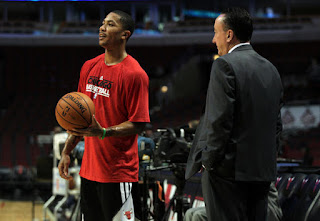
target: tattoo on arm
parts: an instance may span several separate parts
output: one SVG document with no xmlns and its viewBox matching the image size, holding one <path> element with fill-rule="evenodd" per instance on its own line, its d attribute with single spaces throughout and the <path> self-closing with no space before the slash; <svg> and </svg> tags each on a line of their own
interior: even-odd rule
<svg viewBox="0 0 320 221">
<path fill-rule="evenodd" d="M 82 138 L 83 137 L 79 136 L 69 135 L 66 141 L 64 148 L 62 152 L 66 154 L 70 154 L 71 152 L 79 142 Z"/>
</svg>

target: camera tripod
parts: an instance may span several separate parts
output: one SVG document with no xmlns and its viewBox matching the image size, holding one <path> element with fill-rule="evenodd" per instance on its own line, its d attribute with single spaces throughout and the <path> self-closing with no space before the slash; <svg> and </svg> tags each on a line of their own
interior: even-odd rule
<svg viewBox="0 0 320 221">
<path fill-rule="evenodd" d="M 177 188 L 173 197 L 170 201 L 168 206 L 162 219 L 162 221 L 165 221 L 169 219 L 170 213 L 172 211 L 177 213 L 177 221 L 181 221 L 183 220 L 184 212 L 183 210 L 184 206 L 184 199 L 183 192 L 185 185 L 185 180 L 184 176 L 185 172 L 185 164 L 172 164 L 172 167 L 170 168 L 173 173 L 174 177 L 174 184 L 175 182 Z"/>
<path fill-rule="evenodd" d="M 153 168 L 147 167 L 144 169 L 143 176 L 142 205 L 142 209 L 143 213 L 141 219 L 143 221 L 148 221 L 150 216 L 155 220 L 160 220 L 160 216 L 161 216 L 163 211 L 161 211 L 155 210 L 153 214 L 151 211 L 148 205 L 148 200 L 149 188 L 151 185 L 155 185 L 155 176 L 150 176 L 149 173 L 159 171 L 173 167 L 170 165 L 168 166 L 162 166 Z M 154 196 L 159 196 L 158 195 L 158 190 L 156 186 L 154 189 Z M 159 205 L 163 202 L 160 202 L 154 197 L 154 203 Z M 154 207 L 158 207 L 158 205 L 154 205 Z"/>
<path fill-rule="evenodd" d="M 143 176 L 143 192 L 142 197 L 143 195 L 142 206 L 143 211 L 142 217 L 142 221 L 147 221 L 150 214 L 155 220 L 160 221 L 164 221 L 168 220 L 171 212 L 176 212 L 177 214 L 178 221 L 182 221 L 184 213 L 184 201 L 183 192 L 185 184 L 184 174 L 185 172 L 185 164 L 174 164 L 172 163 L 167 166 L 163 166 L 152 168 L 145 169 Z M 149 191 L 148 193 L 149 185 L 152 184 L 151 176 L 153 180 L 156 177 L 148 175 L 149 172 L 153 172 L 160 171 L 166 169 L 170 169 L 172 172 L 174 184 L 176 185 L 175 193 L 173 197 L 170 201 L 167 208 L 162 210 L 162 212 L 158 211 L 154 214 L 150 212 L 150 208 L 148 206 L 147 202 Z M 157 197 L 158 193 L 156 187 L 155 189 L 156 193 L 155 194 Z M 154 199 L 156 204 L 156 199 Z M 167 179 L 167 177 L 164 178 Z M 171 174 L 170 177 L 171 179 Z"/>
</svg>

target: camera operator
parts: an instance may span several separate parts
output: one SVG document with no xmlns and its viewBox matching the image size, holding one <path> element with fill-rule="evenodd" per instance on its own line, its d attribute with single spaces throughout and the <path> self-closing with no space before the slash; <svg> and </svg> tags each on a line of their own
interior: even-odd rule
<svg viewBox="0 0 320 221">
<path fill-rule="evenodd" d="M 138 137 L 138 143 L 139 159 L 142 160 L 143 160 L 143 155 L 148 155 L 150 158 L 153 154 L 153 150 L 154 152 L 155 146 L 154 137 L 152 129 L 153 129 L 152 125 L 149 123 L 147 123 L 145 127 L 145 129 Z"/>
</svg>

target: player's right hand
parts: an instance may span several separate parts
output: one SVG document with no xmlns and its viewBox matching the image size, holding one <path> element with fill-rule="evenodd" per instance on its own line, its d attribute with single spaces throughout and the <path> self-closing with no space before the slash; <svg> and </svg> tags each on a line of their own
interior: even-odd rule
<svg viewBox="0 0 320 221">
<path fill-rule="evenodd" d="M 70 156 L 66 154 L 61 154 L 61 159 L 58 166 L 60 176 L 62 176 L 60 177 L 67 180 L 71 180 L 73 177 L 69 175 L 68 174 L 68 170 L 70 163 Z"/>
<path fill-rule="evenodd" d="M 67 132 L 75 136 L 88 137 L 97 136 L 101 137 L 102 135 L 102 128 L 103 128 L 100 124 L 95 117 L 95 115 L 93 115 L 92 118 L 92 123 L 89 127 L 82 129 L 76 129 L 68 130 Z"/>
</svg>

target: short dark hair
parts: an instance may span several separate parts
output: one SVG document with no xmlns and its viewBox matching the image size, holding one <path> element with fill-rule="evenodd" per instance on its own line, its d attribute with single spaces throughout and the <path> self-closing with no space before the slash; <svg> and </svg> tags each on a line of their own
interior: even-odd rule
<svg viewBox="0 0 320 221">
<path fill-rule="evenodd" d="M 116 10 L 112 11 L 112 12 L 120 16 L 120 21 L 122 25 L 124 30 L 128 30 L 132 33 L 131 34 L 127 39 L 127 40 L 131 37 L 133 33 L 135 28 L 135 24 L 133 19 L 130 15 L 125 12 L 119 10 Z"/>
<path fill-rule="evenodd" d="M 225 26 L 225 30 L 229 29 L 233 30 L 235 35 L 242 43 L 250 40 L 252 36 L 253 28 L 253 24 L 252 19 L 250 15 L 245 9 L 241 8 L 229 8 L 225 10 L 220 13 L 225 15 L 224 21 L 223 19 Z"/>
</svg>

